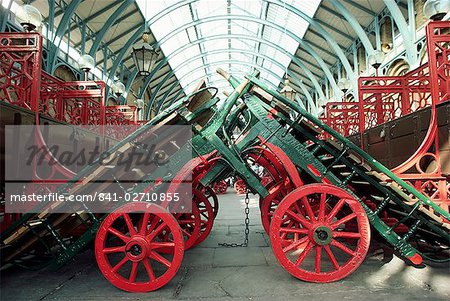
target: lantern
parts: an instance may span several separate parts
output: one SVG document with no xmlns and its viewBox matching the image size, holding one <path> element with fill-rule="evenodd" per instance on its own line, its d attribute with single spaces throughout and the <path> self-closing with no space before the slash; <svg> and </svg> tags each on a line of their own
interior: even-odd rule
<svg viewBox="0 0 450 301">
<path fill-rule="evenodd" d="M 125 90 L 125 86 L 122 82 L 118 81 L 115 81 L 111 88 L 113 93 L 119 98 L 120 98 L 120 96 L 124 94 Z"/>
<path fill-rule="evenodd" d="M 20 24 L 21 24 L 25 31 L 29 32 L 34 30 L 35 29 L 40 27 L 42 23 L 42 16 L 38 9 L 30 5 L 26 5 L 19 7 L 19 8 L 16 14 L 16 21 Z"/>
<path fill-rule="evenodd" d="M 286 78 L 284 82 L 284 86 L 280 92 L 282 95 L 292 101 L 294 101 L 295 100 L 296 92 L 290 85 L 290 82 L 288 78 Z"/>
<path fill-rule="evenodd" d="M 424 5 L 423 8 L 423 13 L 425 17 L 429 19 L 434 21 L 441 20 L 450 10 L 450 0 L 427 0 Z"/>
<path fill-rule="evenodd" d="M 87 54 L 85 54 L 81 56 L 78 63 L 79 64 L 79 68 L 84 72 L 84 80 L 87 80 L 87 78 L 89 71 L 93 69 L 95 64 L 93 57 Z"/>
<path fill-rule="evenodd" d="M 338 85 L 339 89 L 341 89 L 342 92 L 346 93 L 351 87 L 350 81 L 346 78 L 342 78 L 338 81 Z"/>
<path fill-rule="evenodd" d="M 140 76 L 146 76 L 150 74 L 154 66 L 159 55 L 159 53 L 154 47 L 149 44 L 149 33 L 144 33 L 142 37 L 142 41 L 139 42 L 134 45 L 132 51 L 132 56 L 134 63 L 138 70 Z"/>
<path fill-rule="evenodd" d="M 384 52 L 379 50 L 376 50 L 370 54 L 368 58 L 368 61 L 370 65 L 376 69 L 377 69 L 380 67 L 384 60 L 385 56 Z"/>
</svg>

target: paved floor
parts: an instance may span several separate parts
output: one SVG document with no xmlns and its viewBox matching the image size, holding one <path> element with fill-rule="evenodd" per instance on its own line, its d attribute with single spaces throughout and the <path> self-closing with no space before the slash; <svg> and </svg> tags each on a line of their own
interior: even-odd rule
<svg viewBox="0 0 450 301">
<path fill-rule="evenodd" d="M 32 272 L 15 269 L 1 272 L 0 300 L 172 300 L 334 300 L 450 300 L 450 266 L 427 267 L 423 270 L 405 266 L 402 261 L 395 257 L 388 263 L 383 262 L 381 256 L 369 256 L 357 271 L 342 281 L 326 284 L 316 284 L 303 282 L 291 276 L 280 267 L 272 253 L 267 236 L 264 232 L 260 221 L 256 198 L 251 201 L 251 221 L 250 244 L 249 248 L 227 248 L 218 246 L 218 242 L 241 242 L 243 238 L 243 197 L 230 192 L 220 197 L 221 209 L 211 234 L 206 241 L 199 246 L 186 252 L 182 266 L 176 277 L 166 286 L 157 291 L 145 294 L 133 294 L 118 290 L 103 278 L 97 267 L 92 251 L 87 251 L 77 257 L 75 262 L 67 265 L 57 272 L 44 270 Z"/>
</svg>

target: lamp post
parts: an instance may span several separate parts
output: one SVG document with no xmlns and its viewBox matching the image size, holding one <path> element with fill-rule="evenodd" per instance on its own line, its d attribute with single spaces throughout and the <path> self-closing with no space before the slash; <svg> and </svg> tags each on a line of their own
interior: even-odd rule
<svg viewBox="0 0 450 301">
<path fill-rule="evenodd" d="M 286 77 L 284 81 L 284 86 L 280 92 L 281 94 L 287 98 L 292 101 L 295 101 L 296 91 L 290 86 L 290 82 L 288 78 Z"/>
<path fill-rule="evenodd" d="M 341 78 L 338 82 L 338 86 L 344 94 L 348 91 L 351 87 L 350 81 L 346 78 Z"/>
<path fill-rule="evenodd" d="M 88 78 L 88 75 L 89 71 L 93 69 L 95 64 L 94 61 L 93 57 L 87 54 L 85 54 L 81 56 L 79 60 L 79 68 L 83 71 L 84 75 L 84 78 L 85 82 Z"/>
<path fill-rule="evenodd" d="M 370 54 L 368 58 L 368 61 L 370 65 L 376 69 L 376 76 L 378 76 L 378 68 L 380 67 L 384 60 L 385 56 L 384 52 L 380 50 L 376 50 Z"/>
<path fill-rule="evenodd" d="M 445 15 L 450 11 L 450 0 L 427 0 L 424 5 L 423 8 L 423 13 L 425 17 L 431 20 L 435 21 L 442 20 Z"/>
<path fill-rule="evenodd" d="M 26 32 L 30 32 L 41 26 L 42 22 L 42 16 L 39 10 L 36 8 L 30 5 L 25 5 L 18 8 L 15 19 L 24 29 Z"/>
<path fill-rule="evenodd" d="M 150 34 L 147 32 L 145 32 L 142 37 L 142 41 L 141 41 L 132 46 L 132 56 L 134 63 L 138 70 L 140 76 L 148 76 L 152 71 L 158 57 L 159 53 L 156 48 L 149 44 Z"/>
<path fill-rule="evenodd" d="M 139 98 L 135 100 L 135 104 L 137 109 L 138 115 L 138 120 L 142 120 L 143 119 L 142 116 L 143 110 L 145 105 L 144 100 Z"/>
<path fill-rule="evenodd" d="M 113 93 L 117 96 L 117 101 L 119 105 L 120 103 L 120 99 L 121 95 L 123 95 L 125 91 L 125 86 L 121 81 L 117 80 L 111 87 Z"/>
</svg>

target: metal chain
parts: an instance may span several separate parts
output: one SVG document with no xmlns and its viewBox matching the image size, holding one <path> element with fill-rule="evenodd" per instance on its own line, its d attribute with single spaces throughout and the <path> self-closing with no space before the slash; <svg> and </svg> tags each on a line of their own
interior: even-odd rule
<svg viewBox="0 0 450 301">
<path fill-rule="evenodd" d="M 250 222 L 249 215 L 249 200 L 250 202 L 249 195 L 249 189 L 247 188 L 245 200 L 245 211 L 244 209 L 245 215 L 245 221 L 244 219 L 245 224 L 245 228 L 244 232 L 245 234 L 245 238 L 243 243 L 218 243 L 219 246 L 228 247 L 246 247 L 248 246 L 249 236 L 249 226 Z"/>
</svg>

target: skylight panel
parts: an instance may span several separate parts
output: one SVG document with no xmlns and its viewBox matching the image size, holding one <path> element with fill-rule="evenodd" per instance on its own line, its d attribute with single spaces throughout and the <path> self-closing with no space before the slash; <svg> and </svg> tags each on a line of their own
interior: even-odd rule
<svg viewBox="0 0 450 301">
<path fill-rule="evenodd" d="M 147 20 L 153 20 L 149 26 L 165 55 L 169 55 L 191 42 L 199 39 L 204 40 L 200 45 L 194 45 L 169 58 L 169 62 L 178 79 L 182 78 L 181 82 L 182 88 L 187 88 L 191 81 L 210 72 L 209 81 L 216 81 L 217 76 L 213 75 L 216 68 L 220 67 L 231 72 L 248 72 L 254 68 L 250 64 L 261 65 L 262 77 L 276 85 L 283 76 L 291 61 L 291 57 L 269 45 L 245 38 L 245 36 L 260 37 L 272 43 L 278 45 L 288 53 L 294 55 L 299 46 L 297 40 L 286 35 L 287 30 L 302 39 L 309 25 L 305 20 L 290 11 L 281 3 L 269 3 L 259 0 L 233 0 L 229 2 L 225 0 L 200 0 L 188 5 L 183 5 L 171 12 L 159 13 L 180 2 L 176 0 L 136 0 Z M 182 31 L 170 39 L 161 40 L 171 32 L 191 22 L 215 16 L 226 16 L 227 14 L 248 16 L 254 18 L 267 17 L 267 21 L 278 25 L 282 28 L 276 28 L 256 22 L 240 20 L 219 20 L 200 24 Z M 321 1 L 317 0 L 300 1 L 286 0 L 286 6 L 291 5 L 308 16 L 313 17 Z M 284 69 L 269 60 L 242 52 L 228 51 L 229 48 L 260 53 L 277 61 Z M 183 67 L 176 69 L 179 66 L 200 53 L 204 54 L 204 59 L 198 58 Z M 227 37 L 229 33 L 244 36 L 241 40 Z M 230 60 L 245 63 L 243 64 L 216 63 Z M 208 40 L 207 37 L 223 35 L 223 39 Z M 211 66 L 192 71 L 195 68 L 209 63 Z M 155 15 L 161 16 L 157 21 Z M 223 49 L 223 53 L 216 52 Z M 262 69 L 267 68 L 268 72 Z"/>
</svg>

